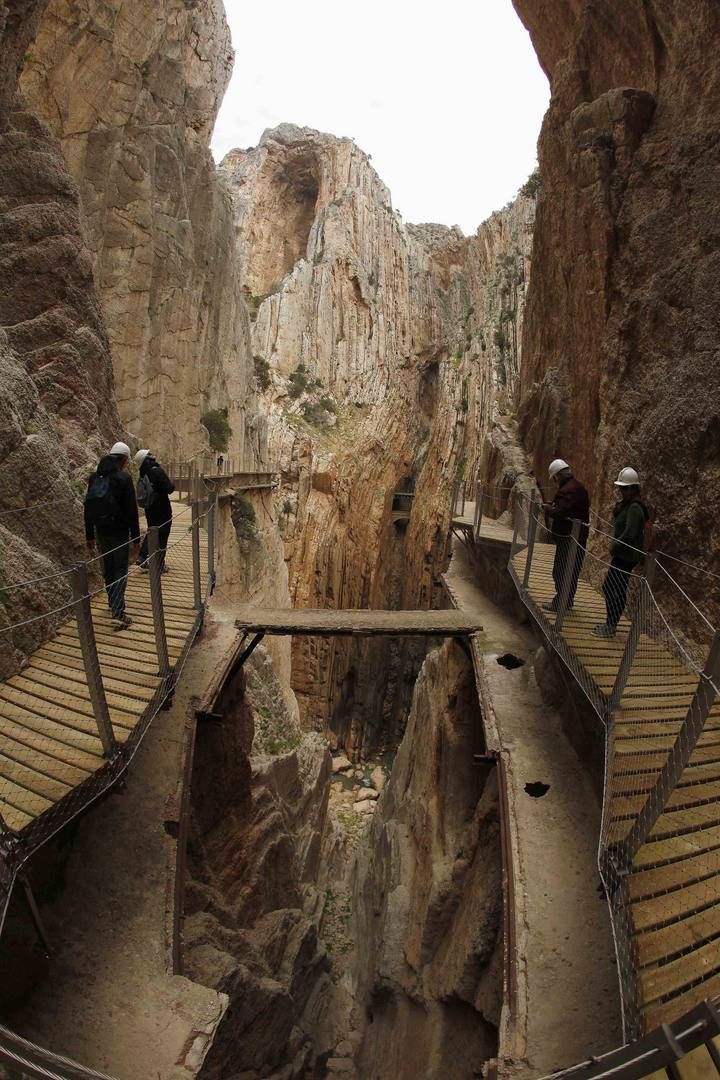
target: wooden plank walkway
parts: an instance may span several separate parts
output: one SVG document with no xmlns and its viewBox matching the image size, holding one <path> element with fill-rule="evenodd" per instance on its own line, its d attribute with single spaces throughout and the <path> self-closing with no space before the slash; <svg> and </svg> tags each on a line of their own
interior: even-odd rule
<svg viewBox="0 0 720 1080">
<path fill-rule="evenodd" d="M 638 851 L 626 881 L 630 920 L 631 950 L 638 988 L 642 1029 L 646 1031 L 677 1018 L 705 998 L 720 994 L 720 704 L 714 705 L 686 769 L 646 842 Z M 610 842 L 620 840 L 628 833 L 672 748 L 696 688 L 699 677 L 658 642 L 643 635 L 616 714 L 608 781 L 610 788 Z M 561 633 L 566 644 L 596 690 L 608 695 L 614 684 L 628 632 L 628 620 L 622 619 L 614 639 L 599 639 L 592 635 L 592 627 L 606 617 L 603 597 L 595 588 L 580 580 L 573 610 L 566 614 Z M 551 545 L 536 545 L 529 580 L 529 597 L 537 607 L 555 595 L 551 572 L 554 549 Z M 512 562 L 520 581 L 524 572 L 526 551 L 516 553 Z"/>
<path fill-rule="evenodd" d="M 513 529 L 490 517 L 483 516 L 479 537 L 479 541 L 487 541 L 510 545 L 513 538 Z M 474 525 L 475 503 L 470 501 L 466 501 L 461 515 L 454 516 L 452 520 L 452 527 L 461 530 L 472 530 Z"/>
<path fill-rule="evenodd" d="M 34 652 L 25 668 L 0 685 L 0 813 L 9 828 L 20 835 L 51 810 L 72 812 L 93 797 L 90 790 L 92 777 L 107 766 L 98 733 L 89 692 L 75 617 L 71 617 L 58 628 L 53 638 Z M 129 741 L 161 689 L 152 618 L 149 576 L 132 565 L 126 592 L 126 611 L 133 619 L 133 626 L 119 632 L 113 631 L 104 590 L 92 599 L 92 611 L 99 661 L 115 738 L 122 747 Z M 176 664 L 196 623 L 198 613 L 194 607 L 189 507 L 173 502 L 174 523 L 167 560 L 170 570 L 161 578 L 170 665 Z M 207 537 L 202 529 L 200 533 L 202 596 L 207 584 Z"/>
<path fill-rule="evenodd" d="M 241 607 L 235 623 L 236 628 L 250 632 L 280 635 L 350 635 L 449 636 L 473 634 L 483 629 L 477 619 L 466 613 L 453 610 L 404 610 L 330 609 L 258 609 Z"/>
</svg>

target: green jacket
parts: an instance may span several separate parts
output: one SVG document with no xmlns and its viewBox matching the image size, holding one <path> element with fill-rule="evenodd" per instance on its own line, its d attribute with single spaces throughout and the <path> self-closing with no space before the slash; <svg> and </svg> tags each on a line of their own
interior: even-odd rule
<svg viewBox="0 0 720 1080">
<path fill-rule="evenodd" d="M 644 557 L 644 526 L 649 517 L 649 513 L 640 499 L 636 498 L 626 502 L 621 502 L 615 507 L 614 532 L 614 538 L 610 548 L 611 555 L 634 565 L 640 562 Z"/>
</svg>

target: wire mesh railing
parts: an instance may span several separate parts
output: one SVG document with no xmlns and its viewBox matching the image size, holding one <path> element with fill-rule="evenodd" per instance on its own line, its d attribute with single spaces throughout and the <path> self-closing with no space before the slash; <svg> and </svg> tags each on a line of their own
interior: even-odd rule
<svg viewBox="0 0 720 1080">
<path fill-rule="evenodd" d="M 203 614 L 205 601 L 214 584 L 215 560 L 216 498 L 208 495 L 174 514 L 175 538 L 162 550 L 157 525 L 148 528 L 148 558 L 103 583 L 100 573 L 102 554 L 61 572 L 6 586 L 19 594 L 27 586 L 38 605 L 37 585 L 62 581 L 63 591 L 60 602 L 0 626 L 0 640 L 9 640 L 21 652 L 28 626 L 43 625 L 42 642 L 33 640 L 21 667 L 0 683 L 0 856 L 11 872 L 21 865 L 33 851 L 110 786 L 125 769 L 158 706 L 168 697 Z M 132 619 L 120 625 L 109 605 L 115 605 L 120 587 Z M 172 564 L 166 579 L 163 565 L 166 555 Z"/>
<path fill-rule="evenodd" d="M 604 752 L 603 803 L 597 862 L 609 905 L 616 950 L 625 1035 L 631 1038 L 679 1015 L 703 995 L 703 990 L 720 978 L 720 707 L 716 703 L 720 679 L 720 639 L 711 621 L 657 558 L 634 549 L 611 558 L 612 535 L 585 522 L 568 522 L 551 544 L 542 503 L 523 492 L 501 495 L 514 526 L 509 568 L 517 589 L 541 630 L 592 706 Z"/>
</svg>

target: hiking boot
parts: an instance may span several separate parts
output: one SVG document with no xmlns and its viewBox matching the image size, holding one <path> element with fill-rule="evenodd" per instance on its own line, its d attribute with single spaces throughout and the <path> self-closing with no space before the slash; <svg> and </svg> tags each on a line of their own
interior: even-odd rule
<svg viewBox="0 0 720 1080">
<path fill-rule="evenodd" d="M 133 623 L 133 619 L 124 613 L 121 617 L 114 617 L 111 619 L 113 631 L 120 631 L 129 628 Z"/>
<path fill-rule="evenodd" d="M 560 605 L 558 599 L 554 598 L 552 601 L 543 603 L 541 606 L 543 611 L 557 613 Z M 571 610 L 574 606 L 574 602 L 570 601 L 568 604 L 566 610 Z"/>
<path fill-rule="evenodd" d="M 592 631 L 593 635 L 600 638 L 613 638 L 616 632 L 615 628 L 607 625 L 608 624 L 597 624 Z"/>
</svg>

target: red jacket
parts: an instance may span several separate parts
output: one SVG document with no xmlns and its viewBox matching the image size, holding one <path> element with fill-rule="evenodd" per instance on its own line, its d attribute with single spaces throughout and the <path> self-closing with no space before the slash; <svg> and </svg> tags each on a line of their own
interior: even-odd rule
<svg viewBox="0 0 720 1080">
<path fill-rule="evenodd" d="M 547 512 L 551 520 L 551 528 L 552 536 L 556 539 L 570 535 L 573 521 L 578 520 L 583 523 L 580 533 L 579 542 L 584 545 L 588 536 L 590 502 L 589 495 L 585 487 L 571 475 L 560 486 L 550 507 Z"/>
</svg>

